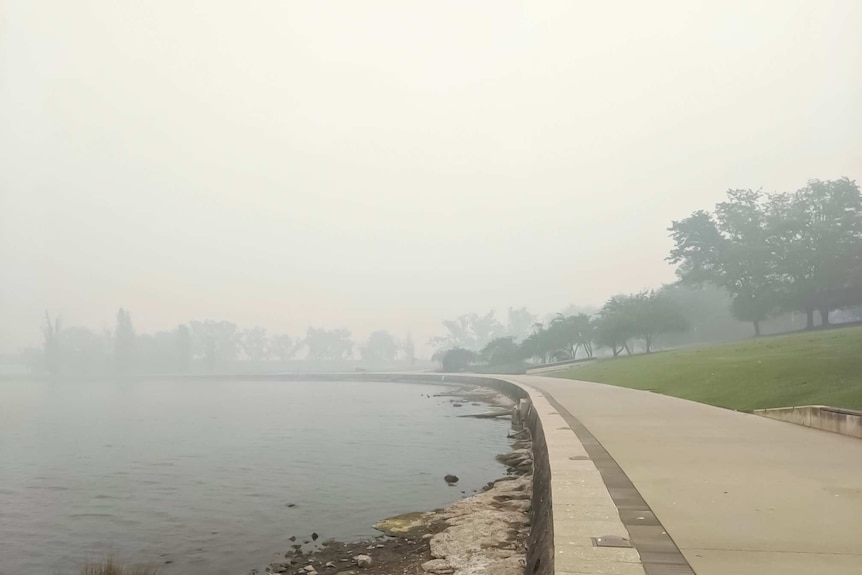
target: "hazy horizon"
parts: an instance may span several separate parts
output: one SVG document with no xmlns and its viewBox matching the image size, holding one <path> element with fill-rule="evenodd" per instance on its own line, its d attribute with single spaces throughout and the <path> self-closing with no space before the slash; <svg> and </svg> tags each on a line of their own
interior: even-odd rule
<svg viewBox="0 0 862 575">
<path fill-rule="evenodd" d="M 811 179 L 862 178 L 862 3 L 851 1 L 620 2 L 600 5 L 563 2 L 314 2 L 146 2 L 9 0 L 0 7 L 2 150 L 0 170 L 0 353 L 38 345 L 44 310 L 63 316 L 64 324 L 112 329 L 118 307 L 129 309 L 138 332 L 165 330 L 193 319 L 222 319 L 301 337 L 307 326 L 346 327 L 360 340 L 376 329 L 412 335 L 419 347 L 441 331 L 440 320 L 495 308 L 502 322 L 510 305 L 544 315 L 573 304 L 598 306 L 605 298 L 674 281 L 666 227 L 697 209 L 711 209 L 731 187 L 793 192 Z"/>
</svg>

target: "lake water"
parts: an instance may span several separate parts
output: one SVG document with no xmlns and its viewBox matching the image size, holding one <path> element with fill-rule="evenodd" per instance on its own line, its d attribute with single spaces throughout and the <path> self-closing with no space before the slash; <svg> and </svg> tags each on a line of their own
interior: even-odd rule
<svg viewBox="0 0 862 575">
<path fill-rule="evenodd" d="M 52 382 L 0 381 L 0 575 L 75 573 L 86 559 L 101 559 L 110 554 L 125 561 L 163 565 L 163 575 L 242 575 L 284 555 L 295 535 L 300 542 L 316 531 L 324 539 L 356 540 L 376 535 L 371 524 L 390 515 L 445 506 L 505 472 L 493 457 L 508 449 L 508 422 L 456 417 L 484 409 L 470 405 L 454 409 L 449 398 L 424 396 L 450 392 L 450 387 L 392 383 L 233 381 L 162 381 Z M 457 487 L 448 487 L 441 477 L 450 472 L 462 478 Z"/>
</svg>

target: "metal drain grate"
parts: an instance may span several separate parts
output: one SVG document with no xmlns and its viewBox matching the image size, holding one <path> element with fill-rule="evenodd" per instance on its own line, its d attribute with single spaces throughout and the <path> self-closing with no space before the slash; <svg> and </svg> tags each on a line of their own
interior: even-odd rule
<svg viewBox="0 0 862 575">
<path fill-rule="evenodd" d="M 591 539 L 594 547 L 599 547 L 632 548 L 632 546 L 629 540 L 625 538 L 617 536 L 603 536 L 599 537 L 592 537 Z"/>
</svg>

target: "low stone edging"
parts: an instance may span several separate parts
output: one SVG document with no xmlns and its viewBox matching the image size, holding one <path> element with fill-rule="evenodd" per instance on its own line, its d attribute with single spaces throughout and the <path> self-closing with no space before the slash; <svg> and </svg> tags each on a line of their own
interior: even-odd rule
<svg viewBox="0 0 862 575">
<path fill-rule="evenodd" d="M 862 411 L 852 410 L 820 405 L 800 406 L 753 410 L 754 414 L 769 418 L 783 421 L 862 439 Z"/>
</svg>

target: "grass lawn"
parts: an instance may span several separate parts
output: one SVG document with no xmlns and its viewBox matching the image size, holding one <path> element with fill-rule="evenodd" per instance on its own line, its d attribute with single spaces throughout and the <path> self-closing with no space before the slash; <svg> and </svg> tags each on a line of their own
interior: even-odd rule
<svg viewBox="0 0 862 575">
<path fill-rule="evenodd" d="M 636 356 L 605 360 L 553 374 L 559 377 L 604 383 L 651 391 L 742 411 L 763 408 L 818 404 L 862 410 L 862 326 L 814 332 L 770 337 L 712 346 L 681 349 Z"/>
</svg>

